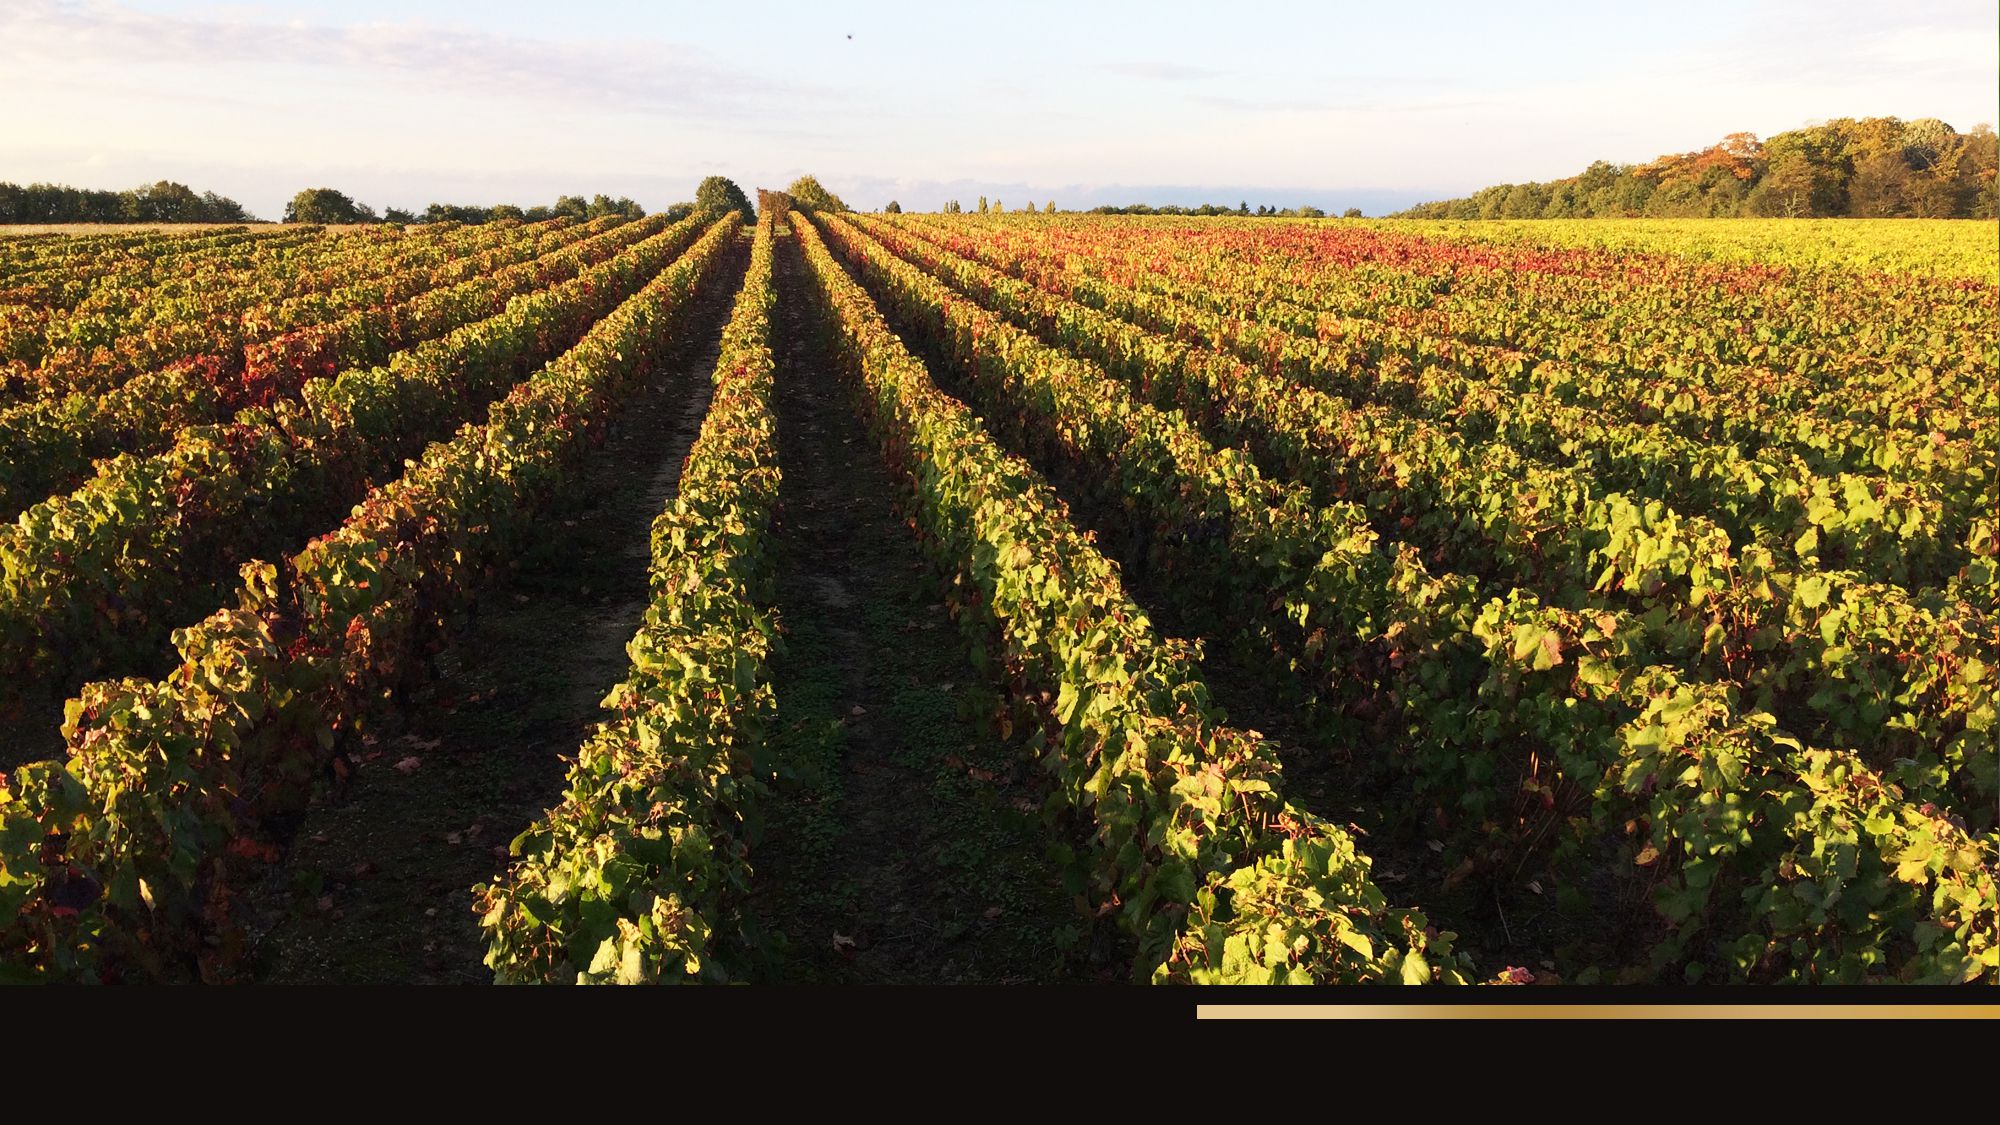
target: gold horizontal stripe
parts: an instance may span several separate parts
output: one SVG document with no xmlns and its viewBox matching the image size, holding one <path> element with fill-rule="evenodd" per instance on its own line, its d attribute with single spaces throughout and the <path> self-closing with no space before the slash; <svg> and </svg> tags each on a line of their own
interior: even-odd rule
<svg viewBox="0 0 2000 1125">
<path fill-rule="evenodd" d="M 1514 1003 L 1508 1004 L 1199 1004 L 1196 1011 L 1199 1019 L 1770 1019 L 2000 1019 L 2000 1004 L 1847 1003 L 1701 1004 L 1617 1004 Z"/>
</svg>

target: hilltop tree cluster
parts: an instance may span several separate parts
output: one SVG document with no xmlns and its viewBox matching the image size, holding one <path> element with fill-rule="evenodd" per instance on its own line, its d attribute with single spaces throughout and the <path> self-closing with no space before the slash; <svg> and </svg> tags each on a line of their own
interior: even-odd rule
<svg viewBox="0 0 2000 1125">
<path fill-rule="evenodd" d="M 852 208 L 828 190 L 812 175 L 798 177 L 785 191 L 758 189 L 758 208 L 774 211 L 780 216 L 793 209 L 810 212 L 851 212 Z M 711 181 L 704 181 L 704 188 L 709 188 L 712 181 L 714 198 L 742 199 L 741 190 L 732 182 L 720 177 L 711 177 Z M 746 217 L 754 221 L 755 213 L 748 210 L 748 201 L 743 200 Z M 900 210 L 899 206 L 892 201 L 888 208 Z"/>
<path fill-rule="evenodd" d="M 822 186 L 813 176 L 807 175 L 795 180 L 784 193 L 790 198 L 792 206 L 810 212 L 828 211 L 833 212 L 844 212 L 852 210 L 845 202 Z"/>
<path fill-rule="evenodd" d="M 743 190 L 733 180 L 720 176 L 709 176 L 699 183 L 690 213 L 695 210 L 719 213 L 733 210 L 741 213 L 746 223 L 755 222 L 755 212 Z"/>
<path fill-rule="evenodd" d="M 1966 134 L 1933 117 L 1906 122 L 1888 118 L 1842 118 L 1760 140 L 1751 133 L 1738 133 L 1697 152 L 1665 155 L 1640 166 L 1598 161 L 1577 176 L 1552 182 L 1495 185 L 1466 198 L 1421 204 L 1398 217 L 1473 219 L 1621 217 L 1857 217 L 1991 218 L 1996 216 L 1996 136 L 1991 126 L 1979 125 Z"/>
</svg>

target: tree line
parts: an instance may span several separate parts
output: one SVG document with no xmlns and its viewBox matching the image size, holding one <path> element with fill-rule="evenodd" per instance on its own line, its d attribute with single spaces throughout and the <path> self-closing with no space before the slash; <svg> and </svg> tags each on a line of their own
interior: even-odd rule
<svg viewBox="0 0 2000 1125">
<path fill-rule="evenodd" d="M 0 224 L 127 223 L 232 223 L 254 221 L 240 203 L 212 192 L 197 193 L 186 185 L 164 180 L 124 191 L 94 190 L 47 183 L 28 184 L 0 183 Z"/>
<path fill-rule="evenodd" d="M 1261 205 L 1253 210 L 1244 200 L 1235 207 L 1206 203 L 1197 206 L 1132 204 L 1123 206 L 1100 206 L 1092 208 L 1088 213 L 1097 214 L 1196 216 L 1280 217 L 1287 218 L 1327 218 L 1328 212 L 1311 205 L 1282 209 L 1269 205 Z M 1349 208 L 1342 214 L 1342 218 L 1362 218 L 1362 212 L 1357 208 Z"/>
<path fill-rule="evenodd" d="M 124 191 L 86 189 L 47 183 L 28 184 L 0 183 L 0 224 L 149 223 L 239 223 L 260 221 L 236 201 L 212 192 L 197 193 L 186 185 L 164 180 Z M 561 196 L 551 205 L 523 207 L 510 204 L 487 206 L 434 203 L 419 212 L 390 207 L 380 213 L 337 189 L 321 187 L 300 191 L 286 206 L 282 221 L 319 224 L 390 223 L 414 224 L 437 222 L 481 223 L 509 219 L 533 222 L 563 216 L 583 221 L 614 214 L 637 218 L 647 213 L 631 198 Z"/>
<path fill-rule="evenodd" d="M 1597 161 L 1579 175 L 1551 182 L 1494 185 L 1465 198 L 1421 204 L 1394 217 L 1470 219 L 1628 217 L 1860 217 L 1994 218 L 1996 211 L 1996 137 L 1993 128 L 1982 124 L 1963 134 L 1939 119 L 1841 118 L 1759 140 L 1753 133 L 1736 133 L 1707 148 L 1690 153 L 1668 154 L 1640 166 Z"/>
<path fill-rule="evenodd" d="M 373 208 L 329 187 L 302 190 L 285 209 L 285 221 L 329 224 L 383 222 L 414 224 L 448 221 L 475 224 L 509 219 L 534 222 L 562 216 L 582 221 L 615 214 L 638 219 L 648 212 L 629 197 L 610 197 L 599 193 L 587 201 L 581 196 L 561 196 L 553 205 L 524 207 L 508 204 L 485 206 L 433 203 L 419 213 L 391 207 L 377 215 Z M 734 210 L 742 213 L 746 222 L 755 222 L 755 211 L 743 190 L 731 179 L 719 175 L 706 177 L 697 187 L 694 200 L 673 203 L 664 212 L 673 221 L 701 211 L 717 213 Z M 786 194 L 793 205 L 806 210 L 849 210 L 846 204 L 808 175 L 795 180 Z"/>
<path fill-rule="evenodd" d="M 588 200 L 581 196 L 560 196 L 553 204 L 523 207 L 507 203 L 489 206 L 433 203 L 420 212 L 391 207 L 378 214 L 372 207 L 332 188 L 303 189 L 287 205 L 282 219 L 286 222 L 325 224 L 385 223 L 412 224 L 451 222 L 474 224 L 513 219 L 532 223 L 562 216 L 582 221 L 613 214 L 636 218 L 645 216 L 645 209 L 628 197 L 613 198 L 600 193 Z"/>
</svg>

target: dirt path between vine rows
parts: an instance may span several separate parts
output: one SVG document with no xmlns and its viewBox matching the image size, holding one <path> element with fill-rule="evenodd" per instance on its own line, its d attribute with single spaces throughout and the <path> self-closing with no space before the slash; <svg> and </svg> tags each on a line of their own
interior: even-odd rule
<svg viewBox="0 0 2000 1125">
<path fill-rule="evenodd" d="M 675 495 L 682 466 L 707 410 L 720 337 L 747 262 L 747 235 L 694 300 L 681 335 L 586 465 L 579 503 L 551 516 L 545 541 L 520 559 L 509 581 L 482 596 L 479 616 L 439 659 L 440 675 L 401 710 L 401 730 L 388 729 L 358 756 L 358 771 L 345 795 L 317 803 L 304 820 L 291 854 L 243 904 L 260 937 L 252 959 L 254 980 L 276 983 L 486 983 L 485 943 L 472 910 L 470 888 L 504 871 L 508 841 L 561 796 L 567 763 L 601 713 L 597 702 L 626 674 L 626 646 L 647 607 L 650 523 Z"/>
<path fill-rule="evenodd" d="M 1107 957 L 1092 969 L 1075 905 L 1047 851 L 1037 776 L 1015 742 L 999 740 L 988 717 L 993 706 L 912 533 L 894 510 L 892 482 L 813 318 L 807 266 L 788 232 L 778 244 L 777 396 L 782 482 L 778 528 L 779 607 L 787 648 L 772 663 L 777 705 L 771 752 L 781 771 L 752 860 L 755 874 L 747 921 L 763 952 L 743 974 L 757 981 L 823 983 L 1026 983 L 1123 977 Z"/>
</svg>

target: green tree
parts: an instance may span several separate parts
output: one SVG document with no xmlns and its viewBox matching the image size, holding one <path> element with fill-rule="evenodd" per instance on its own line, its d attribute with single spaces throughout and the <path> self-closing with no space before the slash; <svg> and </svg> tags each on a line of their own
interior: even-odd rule
<svg viewBox="0 0 2000 1125">
<path fill-rule="evenodd" d="M 1967 189 L 1967 217 L 1993 219 L 2000 210 L 2000 165 L 2000 141 L 1991 125 L 1981 124 L 1973 127 L 1963 140 L 1963 158 L 1959 170 Z"/>
<path fill-rule="evenodd" d="M 1364 217 L 1362 212 L 1359 208 L 1351 207 L 1342 212 L 1342 218 L 1347 219 L 1359 219 Z"/>
<path fill-rule="evenodd" d="M 717 175 L 712 175 L 702 180 L 696 190 L 694 203 L 697 209 L 719 214 L 730 211 L 737 211 L 743 216 L 745 223 L 753 223 L 755 219 L 755 210 L 745 193 L 733 180 Z"/>
<path fill-rule="evenodd" d="M 1913 171 L 1923 172 L 1930 169 L 1955 149 L 1958 135 L 1950 125 L 1936 118 L 1924 118 L 1905 123 L 1898 136 L 1904 158 Z"/>
<path fill-rule="evenodd" d="M 1745 200 L 1746 208 L 1751 214 L 1767 217 L 1812 217 L 1833 214 L 1838 206 L 1838 180 L 1832 168 L 1809 159 L 1802 153 L 1794 151 L 1775 159 Z"/>
<path fill-rule="evenodd" d="M 1547 184 L 1498 185 L 1459 199 L 1423 204 L 1401 213 L 1409 217 L 1456 218 L 1515 218 L 1539 198 L 1541 217 L 1628 217 L 1638 215 L 1721 217 L 1740 215 L 1968 216 L 2000 209 L 1994 186 L 1994 148 L 1990 128 L 1961 134 L 1939 119 L 1839 118 L 1775 135 L 1763 143 L 1748 133 L 1733 134 L 1707 149 L 1663 156 L 1637 168 L 1598 161 L 1577 176 Z"/>
<path fill-rule="evenodd" d="M 985 214 L 989 212 L 988 202 L 985 196 L 981 195 L 978 200 L 977 211 L 981 214 Z"/>
<path fill-rule="evenodd" d="M 1969 215 L 1977 197 L 1977 185 L 1974 178 L 1962 175 L 1968 155 L 1964 139 L 1954 134 L 1939 143 L 1926 167 L 1914 173 L 1909 194 L 1913 211 L 1917 216 L 1927 218 L 1949 218 Z"/>
<path fill-rule="evenodd" d="M 1847 185 L 1845 213 L 1854 217 L 1879 218 L 1911 215 L 1911 195 L 1915 176 L 1902 154 L 1894 151 L 1878 151 L 1857 161 Z"/>
<path fill-rule="evenodd" d="M 434 202 L 426 207 L 422 221 L 426 223 L 456 222 L 463 223 L 483 223 L 487 217 L 486 209 L 479 207 L 439 203 Z"/>
<path fill-rule="evenodd" d="M 1578 217 L 1580 210 L 1580 194 L 1577 182 L 1573 179 L 1557 182 L 1548 186 L 1550 190 L 1543 207 L 1537 217 L 1560 219 Z"/>
<path fill-rule="evenodd" d="M 795 179 L 785 193 L 793 199 L 793 205 L 808 212 L 844 212 L 852 210 L 841 199 L 825 189 L 813 176 L 808 175 Z"/>
<path fill-rule="evenodd" d="M 185 185 L 161 181 L 155 184 L 138 188 L 124 194 L 122 207 L 129 222 L 191 221 L 183 217 L 197 214 L 200 209 L 199 197 Z"/>
<path fill-rule="evenodd" d="M 1044 214 L 1053 214 L 1057 211 L 1055 203 L 1052 199 L 1045 202 Z"/>
<path fill-rule="evenodd" d="M 249 217 L 239 203 L 211 192 L 198 194 L 186 185 L 165 180 L 120 193 L 118 197 L 118 211 L 125 221 L 175 223 L 212 222 L 242 222 Z"/>
<path fill-rule="evenodd" d="M 1678 180 L 1661 184 L 1648 198 L 1644 212 L 1649 217 L 1686 218 L 1691 217 L 1709 217 L 1709 204 L 1698 183 L 1688 180 Z"/>
<path fill-rule="evenodd" d="M 324 224 L 343 224 L 373 222 L 378 218 L 371 208 L 357 202 L 343 193 L 331 188 L 314 188 L 300 191 L 286 207 L 282 221 L 289 222 Z"/>
<path fill-rule="evenodd" d="M 1499 218 L 1538 218 L 1549 203 L 1552 193 L 1548 185 L 1528 183 L 1513 185 L 1500 204 Z"/>
<path fill-rule="evenodd" d="M 893 214 L 899 214 L 903 212 L 898 201 L 892 200 L 887 203 L 883 209 L 884 213 Z"/>
</svg>

